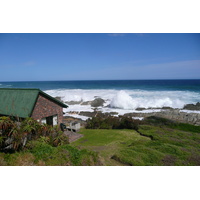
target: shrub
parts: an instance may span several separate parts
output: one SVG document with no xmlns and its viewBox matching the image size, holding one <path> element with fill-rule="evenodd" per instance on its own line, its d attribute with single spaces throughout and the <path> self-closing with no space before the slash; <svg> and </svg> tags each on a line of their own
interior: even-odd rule
<svg viewBox="0 0 200 200">
<path fill-rule="evenodd" d="M 158 126 L 166 125 L 170 125 L 175 124 L 175 122 L 171 120 L 168 119 L 155 116 L 149 116 L 151 117 L 147 117 L 143 122 L 144 124 L 153 125 L 160 125 Z"/>
<path fill-rule="evenodd" d="M 53 127 L 46 124 L 41 124 L 35 120 L 31 118 L 27 118 L 21 122 L 12 121 L 9 117 L 5 117 L 3 116 L 4 117 L 0 117 L 0 151 L 8 152 L 12 152 L 21 150 L 24 148 L 28 141 L 33 140 L 38 140 L 36 139 L 42 140 L 41 136 L 43 139 L 47 139 L 47 138 L 44 137 L 48 137 L 48 143 L 49 144 L 55 147 L 64 144 L 69 144 L 68 137 L 63 134 L 60 130 L 58 126 Z"/>
<path fill-rule="evenodd" d="M 83 166 L 94 165 L 99 165 L 100 163 L 98 159 L 98 155 L 97 152 L 90 151 L 85 149 L 82 149 L 80 150 L 72 146 L 68 145 L 63 145 L 59 147 L 58 146 L 59 152 L 62 148 L 62 150 L 66 150 L 69 154 L 69 158 L 70 158 L 71 165 L 80 166 L 85 165 Z"/>
<path fill-rule="evenodd" d="M 119 124 L 118 129 L 133 129 L 137 131 L 138 131 L 138 123 L 139 125 L 138 121 L 134 120 L 130 117 L 122 117 L 122 118 Z"/>
<path fill-rule="evenodd" d="M 200 126 L 197 126 L 189 124 L 176 122 L 168 119 L 154 116 L 150 116 L 152 117 L 147 117 L 143 122 L 143 124 L 151 125 L 162 126 L 166 126 L 173 129 L 177 129 L 179 130 L 193 132 L 200 133 Z"/>
<path fill-rule="evenodd" d="M 135 120 L 130 117 L 118 117 L 108 116 L 105 116 L 101 117 L 93 117 L 92 119 L 88 119 L 87 121 L 86 128 L 89 129 L 133 129 L 137 131 L 138 131 L 138 126 L 140 123 L 140 121 L 139 120 Z"/>
<path fill-rule="evenodd" d="M 42 160 L 48 159 L 48 157 L 52 156 L 50 155 L 54 153 L 54 148 L 50 145 L 43 141 L 39 140 L 35 141 L 30 142 L 29 146 L 31 154 L 32 152 L 33 154 L 36 158 L 37 160 L 44 159 Z"/>
</svg>

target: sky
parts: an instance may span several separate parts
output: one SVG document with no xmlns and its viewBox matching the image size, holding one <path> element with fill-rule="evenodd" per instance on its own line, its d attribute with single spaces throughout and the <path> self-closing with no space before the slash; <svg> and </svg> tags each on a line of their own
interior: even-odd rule
<svg viewBox="0 0 200 200">
<path fill-rule="evenodd" d="M 122 80 L 155 79 L 200 79 L 200 33 L 154 33 L 145 34 L 139 33 L 85 33 L 17 33 L 0 33 L 0 81 L 36 81 L 59 80 Z"/>
</svg>

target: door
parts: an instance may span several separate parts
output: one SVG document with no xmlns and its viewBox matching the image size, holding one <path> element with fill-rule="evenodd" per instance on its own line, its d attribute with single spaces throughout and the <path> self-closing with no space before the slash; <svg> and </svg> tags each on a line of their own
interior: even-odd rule
<svg viewBox="0 0 200 200">
<path fill-rule="evenodd" d="M 55 116 L 50 116 L 46 118 L 46 123 L 49 125 L 54 126 L 58 124 L 58 119 L 57 115 L 53 115 Z"/>
<path fill-rule="evenodd" d="M 53 126 L 53 116 L 49 116 L 51 117 L 46 117 L 46 123 L 49 125 Z"/>
</svg>

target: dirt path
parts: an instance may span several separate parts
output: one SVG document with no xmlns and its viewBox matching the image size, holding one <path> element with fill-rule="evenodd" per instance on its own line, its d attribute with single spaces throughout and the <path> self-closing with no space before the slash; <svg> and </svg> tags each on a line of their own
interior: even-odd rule
<svg viewBox="0 0 200 200">
<path fill-rule="evenodd" d="M 64 134 L 68 136 L 69 138 L 69 143 L 73 142 L 77 140 L 82 137 L 83 137 L 83 135 L 75 132 L 68 131 L 64 131 Z"/>
</svg>

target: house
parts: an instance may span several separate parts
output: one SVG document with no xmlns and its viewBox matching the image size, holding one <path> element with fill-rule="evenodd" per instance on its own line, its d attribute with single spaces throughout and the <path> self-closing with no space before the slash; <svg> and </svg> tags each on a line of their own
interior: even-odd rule
<svg viewBox="0 0 200 200">
<path fill-rule="evenodd" d="M 12 116 L 20 118 L 24 118 L 31 117 L 36 120 L 42 123 L 46 123 L 50 125 L 56 125 L 62 123 L 63 119 L 63 108 L 67 108 L 68 106 L 47 94 L 42 91 L 39 89 L 31 89 L 11 88 L 0 88 L 0 116 Z"/>
</svg>

